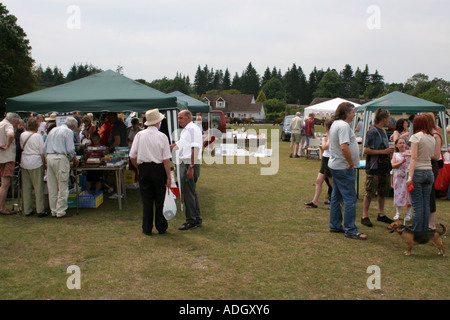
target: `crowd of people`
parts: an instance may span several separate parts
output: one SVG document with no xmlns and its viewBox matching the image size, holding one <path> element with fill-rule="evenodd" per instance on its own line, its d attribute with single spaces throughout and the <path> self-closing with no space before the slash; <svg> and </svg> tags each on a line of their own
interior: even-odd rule
<svg viewBox="0 0 450 320">
<path fill-rule="evenodd" d="M 111 152 L 116 146 L 127 147 L 129 142 L 127 129 L 123 121 L 118 120 L 117 112 L 101 113 L 100 119 L 96 120 L 91 112 L 80 118 L 77 113 L 62 116 L 64 123 L 57 125 L 57 116 L 54 112 L 45 118 L 39 114 L 32 114 L 23 120 L 17 113 L 8 113 L 0 124 L 0 174 L 1 178 L 0 195 L 0 214 L 5 215 L 15 214 L 16 210 L 10 210 L 5 207 L 5 201 L 14 175 L 20 176 L 20 183 L 23 199 L 23 210 L 26 217 L 35 214 L 39 217 L 51 215 L 58 218 L 68 217 L 72 214 L 67 212 L 68 204 L 70 169 L 70 162 L 78 165 L 75 146 L 81 144 L 88 146 L 107 146 L 107 152 Z M 88 177 L 88 185 L 93 181 L 98 190 L 99 175 L 92 177 Z M 44 195 L 45 181 L 48 189 L 48 206 Z"/>
<path fill-rule="evenodd" d="M 163 204 L 167 188 L 171 187 L 170 162 L 172 158 L 172 150 L 179 150 L 181 179 L 185 207 L 186 221 L 178 230 L 188 230 L 202 226 L 202 218 L 196 188 L 196 183 L 200 175 L 203 142 L 201 130 L 192 120 L 192 115 L 187 109 L 178 113 L 178 121 L 181 128 L 180 140 L 173 144 L 169 144 L 166 119 L 156 108 L 146 112 L 146 121 L 142 125 L 137 117 L 132 118 L 128 125 L 114 112 L 102 113 L 98 119 L 94 119 L 94 114 L 88 113 L 80 118 L 77 113 L 65 116 L 64 123 L 56 124 L 57 116 L 54 112 L 48 117 L 32 114 L 24 120 L 17 113 L 8 113 L 0 124 L 0 215 L 16 215 L 16 210 L 8 210 L 4 205 L 13 177 L 20 171 L 23 200 L 23 211 L 26 217 L 35 214 L 39 217 L 52 216 L 58 218 L 65 218 L 73 215 L 68 209 L 70 162 L 76 167 L 78 163 L 75 146 L 80 144 L 86 146 L 105 147 L 104 154 L 113 152 L 116 147 L 129 147 L 130 169 L 135 171 L 140 190 L 143 207 L 143 215 L 142 230 L 145 235 L 152 235 L 153 221 L 159 234 L 165 234 L 168 224 L 163 215 Z M 99 190 L 102 186 L 102 171 L 89 170 L 87 176 L 87 187 Z M 45 182 L 48 190 L 48 209 L 46 211 Z M 88 147 L 85 155 L 89 158 L 90 152 Z"/>
<path fill-rule="evenodd" d="M 290 157 L 292 158 L 294 153 L 294 157 L 297 158 L 305 156 L 310 159 L 310 152 L 308 149 L 310 142 L 315 136 L 314 127 L 314 123 L 315 113 L 310 113 L 308 119 L 304 120 L 301 116 L 301 112 L 297 112 L 295 116 L 291 121 L 290 126 L 291 134 Z"/>
<path fill-rule="evenodd" d="M 91 146 L 106 146 L 106 153 L 113 152 L 115 147 L 130 147 L 130 169 L 135 170 L 140 189 L 143 207 L 143 218 L 142 229 L 144 234 L 151 235 L 154 221 L 158 233 L 165 234 L 167 227 L 167 222 L 163 215 L 163 204 L 167 190 L 171 185 L 170 163 L 173 150 L 179 150 L 181 185 L 184 195 L 186 222 L 178 229 L 187 230 L 202 226 L 202 217 L 195 185 L 199 177 L 203 143 L 201 129 L 193 121 L 192 114 L 185 109 L 178 114 L 178 122 L 182 130 L 179 141 L 171 145 L 163 129 L 164 117 L 156 108 L 146 112 L 145 131 L 136 117 L 132 119 L 129 126 L 114 112 L 104 113 L 96 120 L 90 112 L 81 118 L 76 114 L 66 116 L 63 124 L 56 126 L 57 114 L 52 114 L 46 118 L 41 115 L 33 115 L 23 120 L 17 113 L 8 113 L 0 124 L 0 215 L 11 215 L 16 212 L 5 207 L 5 201 L 14 171 L 20 166 L 23 198 L 23 209 L 26 216 L 35 214 L 39 217 L 50 215 L 59 218 L 69 217 L 67 200 L 71 161 L 76 167 L 78 163 L 75 148 L 76 143 Z M 390 223 L 401 218 L 403 208 L 405 208 L 405 221 L 411 221 L 413 232 L 425 232 L 435 230 L 436 202 L 435 182 L 444 157 L 450 157 L 450 149 L 446 155 L 441 155 L 442 135 L 432 112 L 415 116 L 411 128 L 407 119 L 399 119 L 394 133 L 389 138 L 384 129 L 389 122 L 391 116 L 388 110 L 379 109 L 375 112 L 373 125 L 366 134 L 363 152 L 366 156 L 366 177 L 361 224 L 367 227 L 373 226 L 368 214 L 372 199 L 376 198 L 378 207 L 377 222 Z M 350 126 L 355 117 L 355 109 L 351 103 L 344 102 L 339 105 L 333 118 L 324 123 L 326 133 L 322 139 L 322 164 L 316 180 L 316 188 L 313 200 L 305 203 L 307 207 L 317 208 L 324 181 L 328 186 L 328 198 L 325 203 L 330 205 L 330 232 L 344 233 L 347 238 L 364 240 L 368 237 L 359 231 L 355 223 L 357 199 L 355 185 L 355 169 L 360 167 L 358 138 L 361 138 L 361 122 L 354 132 Z M 290 156 L 310 155 L 306 152 L 310 139 L 314 138 L 314 113 L 305 122 L 297 112 L 290 125 L 292 130 Z M 395 217 L 391 219 L 385 213 L 385 196 L 392 185 L 394 192 Z M 101 189 L 101 172 L 90 171 L 88 186 L 95 185 L 96 190 Z M 44 182 L 47 182 L 49 212 L 45 209 Z"/>
<path fill-rule="evenodd" d="M 378 207 L 377 221 L 389 224 L 401 218 L 403 208 L 405 208 L 404 223 L 410 221 L 412 231 L 418 233 L 436 230 L 436 197 L 435 182 L 446 155 L 441 153 L 442 140 L 441 129 L 436 123 L 434 113 L 424 113 L 411 118 L 412 122 L 411 128 L 408 119 L 401 118 L 397 121 L 396 128 L 390 138 L 384 129 L 388 125 L 391 116 L 389 111 L 380 108 L 375 112 L 373 125 L 366 134 L 363 152 L 366 156 L 365 172 L 366 176 L 361 224 L 367 227 L 373 226 L 369 216 L 369 210 L 372 199 L 376 198 Z M 316 182 L 316 191 L 312 201 L 305 203 L 307 207 L 317 208 L 323 182 L 326 181 L 329 186 L 329 201 L 325 202 L 330 204 L 330 232 L 343 232 L 348 238 L 365 240 L 367 236 L 359 231 L 355 224 L 357 199 L 355 185 L 355 169 L 360 167 L 358 137 L 362 141 L 362 122 L 359 122 L 354 133 L 350 126 L 355 116 L 354 105 L 346 102 L 339 105 L 333 118 L 325 123 L 326 136 L 322 138 L 322 164 Z M 391 219 L 385 213 L 385 198 L 392 186 L 394 193 L 395 216 Z M 450 134 L 450 126 L 445 130 Z M 344 206 L 343 215 L 341 206 L 342 202 Z"/>
</svg>

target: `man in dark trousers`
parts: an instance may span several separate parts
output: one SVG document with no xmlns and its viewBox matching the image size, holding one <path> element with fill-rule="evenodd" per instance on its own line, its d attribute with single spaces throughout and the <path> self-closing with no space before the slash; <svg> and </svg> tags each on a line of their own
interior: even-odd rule
<svg viewBox="0 0 450 320">
<path fill-rule="evenodd" d="M 163 214 L 163 209 L 166 191 L 166 187 L 170 187 L 171 183 L 170 168 L 170 159 L 172 155 L 167 137 L 163 133 L 159 131 L 160 124 L 164 116 L 158 109 L 153 109 L 146 112 L 146 122 L 144 123 L 148 128 L 137 133 L 133 141 L 132 147 L 129 154 L 130 160 L 139 171 L 139 184 L 143 206 L 143 220 L 142 227 L 143 233 L 150 236 L 153 228 L 153 206 L 155 203 L 155 226 L 159 234 L 165 234 L 168 224 Z"/>
<path fill-rule="evenodd" d="M 192 115 L 190 111 L 186 110 L 182 110 L 178 115 L 178 123 L 183 129 L 181 132 L 179 141 L 171 145 L 171 150 L 179 150 L 180 168 L 180 177 L 184 201 L 186 207 L 185 211 L 186 221 L 183 225 L 179 227 L 179 230 L 187 230 L 202 226 L 202 218 L 196 190 L 196 184 L 200 174 L 200 165 L 202 161 L 202 147 L 203 143 L 202 138 L 202 133 L 199 127 L 192 120 Z"/>
</svg>

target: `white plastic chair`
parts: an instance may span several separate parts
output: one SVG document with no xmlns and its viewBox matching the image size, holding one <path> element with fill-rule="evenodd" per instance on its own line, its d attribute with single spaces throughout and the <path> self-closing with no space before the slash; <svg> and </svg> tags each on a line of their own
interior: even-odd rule
<svg viewBox="0 0 450 320">
<path fill-rule="evenodd" d="M 313 155 L 317 155 L 318 159 L 322 158 L 321 157 L 320 142 L 321 144 L 321 142 L 319 138 L 314 138 L 309 141 L 309 145 L 307 149 L 311 158 Z"/>
</svg>

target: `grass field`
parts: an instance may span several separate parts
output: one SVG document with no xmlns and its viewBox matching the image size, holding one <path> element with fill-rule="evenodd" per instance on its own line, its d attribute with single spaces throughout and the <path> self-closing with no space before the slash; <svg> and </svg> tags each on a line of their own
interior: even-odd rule
<svg viewBox="0 0 450 320">
<path fill-rule="evenodd" d="M 0 299 L 73 299 L 77 300 L 128 299 L 168 300 L 177 299 L 285 300 L 384 299 L 447 299 L 450 295 L 450 271 L 448 257 L 438 256 L 436 248 L 429 244 L 414 247 L 410 257 L 403 255 L 405 244 L 397 234 L 389 234 L 385 223 L 376 222 L 376 201 L 371 204 L 370 215 L 375 227 L 369 228 L 360 225 L 363 191 L 361 187 L 357 208 L 357 225 L 360 231 L 368 235 L 368 241 L 350 240 L 339 234 L 330 233 L 328 227 L 329 213 L 323 192 L 318 209 L 307 208 L 302 204 L 312 199 L 320 161 L 289 158 L 289 142 L 280 142 L 279 167 L 277 175 L 261 175 L 261 168 L 268 166 L 260 163 L 202 165 L 198 189 L 203 218 L 203 227 L 183 232 L 176 229 L 184 222 L 184 212 L 178 211 L 176 219 L 169 221 L 168 234 L 148 237 L 141 233 L 141 205 L 138 190 L 128 190 L 128 200 L 122 212 L 118 210 L 116 200 L 105 199 L 104 204 L 97 209 L 80 209 L 80 214 L 66 219 L 27 217 L 21 215 L 0 217 Z M 81 290 L 69 290 L 66 282 L 71 275 L 66 271 L 70 265 L 78 265 L 81 276 Z M 437 221 L 450 225 L 449 201 L 438 200 Z M 380 288 L 370 289 L 367 284 L 373 274 L 369 266 L 378 266 Z M 386 198 L 387 215 L 393 216 L 392 198 Z M 253 126 L 259 129 L 279 129 L 270 125 Z M 450 250 L 450 245 L 446 237 L 443 244 Z M 365 176 L 362 171 L 360 181 L 364 182 Z"/>
</svg>

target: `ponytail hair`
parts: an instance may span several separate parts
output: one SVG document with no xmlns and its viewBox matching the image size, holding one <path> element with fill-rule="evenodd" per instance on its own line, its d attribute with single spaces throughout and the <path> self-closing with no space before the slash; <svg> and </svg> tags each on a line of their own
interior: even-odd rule
<svg viewBox="0 0 450 320">
<path fill-rule="evenodd" d="M 383 120 L 389 117 L 390 116 L 390 112 L 388 110 L 384 110 L 380 108 L 378 108 L 375 112 L 374 125 L 375 123 L 375 125 L 379 123 Z"/>
</svg>

